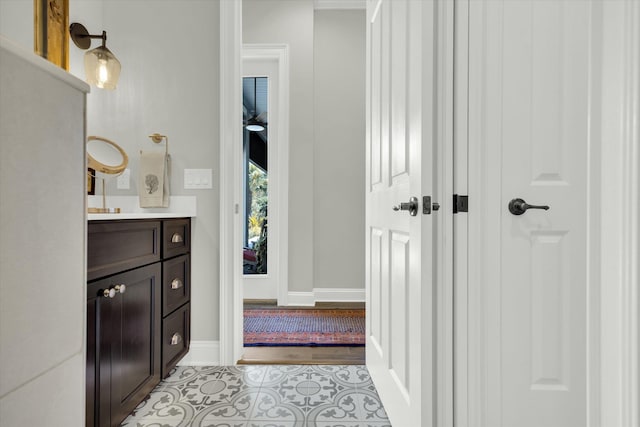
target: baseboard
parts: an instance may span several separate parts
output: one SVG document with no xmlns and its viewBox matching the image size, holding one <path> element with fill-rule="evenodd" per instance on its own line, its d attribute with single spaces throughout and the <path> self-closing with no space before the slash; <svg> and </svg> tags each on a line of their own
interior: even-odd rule
<svg viewBox="0 0 640 427">
<path fill-rule="evenodd" d="M 341 288 L 314 288 L 315 302 L 365 302 L 365 288 L 359 289 L 353 288 L 349 289 Z"/>
<path fill-rule="evenodd" d="M 220 341 L 191 341 L 190 346 L 190 350 L 178 364 L 180 366 L 218 366 L 220 363 Z"/>
<path fill-rule="evenodd" d="M 287 305 L 292 306 L 315 306 L 314 292 L 288 292 L 288 300 Z"/>
<path fill-rule="evenodd" d="M 353 288 L 349 289 L 341 288 L 314 288 L 313 292 L 288 292 L 288 306 L 314 306 L 316 302 L 365 302 L 365 289 L 357 289 Z"/>
</svg>

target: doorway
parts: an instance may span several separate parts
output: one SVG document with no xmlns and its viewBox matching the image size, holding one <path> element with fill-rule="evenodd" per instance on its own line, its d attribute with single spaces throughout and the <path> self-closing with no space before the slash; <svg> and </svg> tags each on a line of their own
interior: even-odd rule
<svg viewBox="0 0 640 427">
<path fill-rule="evenodd" d="M 275 299 L 280 304 L 286 303 L 283 299 L 288 283 L 287 277 L 288 245 L 288 155 L 287 120 L 288 103 L 285 93 L 288 83 L 285 59 L 287 54 L 287 46 L 265 45 L 245 45 L 243 49 L 242 110 L 242 150 L 239 159 L 242 178 L 235 183 L 241 190 L 240 223 L 234 234 L 240 241 L 242 264 L 235 273 L 243 288 L 243 298 L 254 299 Z"/>
<path fill-rule="evenodd" d="M 263 41 L 287 41 L 287 49 L 282 58 L 290 63 L 291 91 L 289 95 L 291 109 L 288 126 L 290 134 L 289 164 L 292 178 L 288 187 L 291 206 L 288 213 L 289 253 L 287 270 L 290 286 L 282 286 L 281 292 L 275 296 L 248 294 L 247 282 L 254 282 L 254 277 L 242 276 L 243 299 L 275 299 L 278 306 L 297 306 L 312 307 L 316 302 L 341 301 L 364 303 L 364 252 L 362 248 L 364 237 L 364 195 L 360 192 L 364 182 L 364 102 L 365 28 L 363 20 L 364 11 L 322 12 L 329 25 L 323 27 L 327 33 L 335 29 L 334 15 L 358 16 L 354 25 L 341 24 L 339 27 L 358 35 L 353 43 L 351 34 L 338 40 L 328 40 L 328 36 L 316 37 L 316 12 L 300 3 L 283 2 L 269 13 L 279 16 L 275 21 L 280 22 L 282 15 L 302 14 L 304 24 L 297 22 L 294 30 L 260 18 L 267 12 L 259 2 L 243 2 L 243 20 L 246 28 L 243 35 L 250 44 L 245 44 L 243 49 L 246 54 L 247 47 L 267 49 L 283 45 L 263 44 Z M 319 50 L 335 55 L 340 51 L 340 58 L 331 63 L 316 59 Z M 356 67 L 357 77 L 352 70 L 342 72 L 337 64 L 361 64 Z M 268 143 L 272 144 L 271 129 L 274 123 L 274 114 L 269 110 Z M 269 207 L 268 233 L 275 232 Z M 359 46 L 355 53 L 345 47 L 357 42 Z M 269 157 L 268 169 L 270 176 L 275 170 Z M 242 76 L 249 75 L 244 58 Z M 250 75 L 265 75 L 259 69 Z M 247 19 L 246 12 L 250 10 L 254 17 Z M 272 240 L 270 234 L 268 240 L 270 250 Z M 357 111 L 352 111 L 355 102 Z"/>
<path fill-rule="evenodd" d="M 240 175 L 233 184 L 241 192 L 240 221 L 234 226 L 234 237 L 237 241 L 235 247 L 242 261 L 234 270 L 234 283 L 242 283 L 242 298 L 257 299 L 274 299 L 280 304 L 286 304 L 286 295 L 288 284 L 288 179 L 289 173 L 288 152 L 289 148 L 288 131 L 288 114 L 289 108 L 288 95 L 289 81 L 288 48 L 284 45 L 244 45 L 242 51 L 243 82 L 241 99 L 243 116 L 240 128 L 242 135 L 241 151 L 234 161 L 240 161 Z"/>
</svg>

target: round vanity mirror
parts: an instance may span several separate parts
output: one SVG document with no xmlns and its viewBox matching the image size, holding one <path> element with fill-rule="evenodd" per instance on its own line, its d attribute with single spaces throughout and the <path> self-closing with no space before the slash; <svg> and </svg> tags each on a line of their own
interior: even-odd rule
<svg viewBox="0 0 640 427">
<path fill-rule="evenodd" d="M 86 147 L 87 155 L 87 167 L 93 170 L 92 175 L 102 179 L 102 208 L 90 207 L 88 213 L 120 213 L 120 208 L 106 208 L 105 178 L 113 177 L 119 175 L 124 172 L 128 164 L 128 157 L 125 151 L 118 145 L 114 142 L 102 137 L 94 136 L 88 136 Z"/>
<path fill-rule="evenodd" d="M 114 142 L 102 137 L 92 136 L 88 136 L 87 146 L 88 167 L 95 170 L 96 174 L 117 175 L 122 173 L 125 169 L 128 163 L 128 157 L 124 150 Z"/>
</svg>

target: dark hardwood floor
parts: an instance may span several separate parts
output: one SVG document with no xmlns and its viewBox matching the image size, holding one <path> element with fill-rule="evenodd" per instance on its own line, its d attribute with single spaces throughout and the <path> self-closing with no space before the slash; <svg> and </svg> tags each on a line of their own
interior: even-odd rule
<svg viewBox="0 0 640 427">
<path fill-rule="evenodd" d="M 348 365 L 358 365 L 365 364 L 365 347 L 344 347 L 340 346 L 330 347 L 316 347 L 288 346 L 266 347 L 245 347 L 242 359 L 237 364 L 300 364 L 304 365 L 323 364 Z M 316 309 L 326 308 L 331 309 L 354 309 L 365 308 L 365 304 L 361 302 L 336 303 L 332 302 L 318 303 L 313 307 L 289 307 L 287 308 L 305 309 L 303 308 Z M 256 308 L 276 307 L 275 301 L 267 300 L 245 300 L 245 306 Z"/>
<path fill-rule="evenodd" d="M 243 357 L 237 364 L 299 364 L 303 365 L 324 364 L 347 365 L 358 365 L 365 364 L 365 347 L 284 347 L 245 347 Z"/>
</svg>

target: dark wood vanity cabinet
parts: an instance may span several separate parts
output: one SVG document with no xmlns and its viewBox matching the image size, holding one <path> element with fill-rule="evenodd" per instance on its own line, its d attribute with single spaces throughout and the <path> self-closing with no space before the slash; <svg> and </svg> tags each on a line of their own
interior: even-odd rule
<svg viewBox="0 0 640 427">
<path fill-rule="evenodd" d="M 188 351 L 190 335 L 190 219 L 172 219 L 168 220 L 131 220 L 90 222 L 88 228 L 87 368 L 86 389 L 86 426 L 118 426 Z"/>
</svg>

